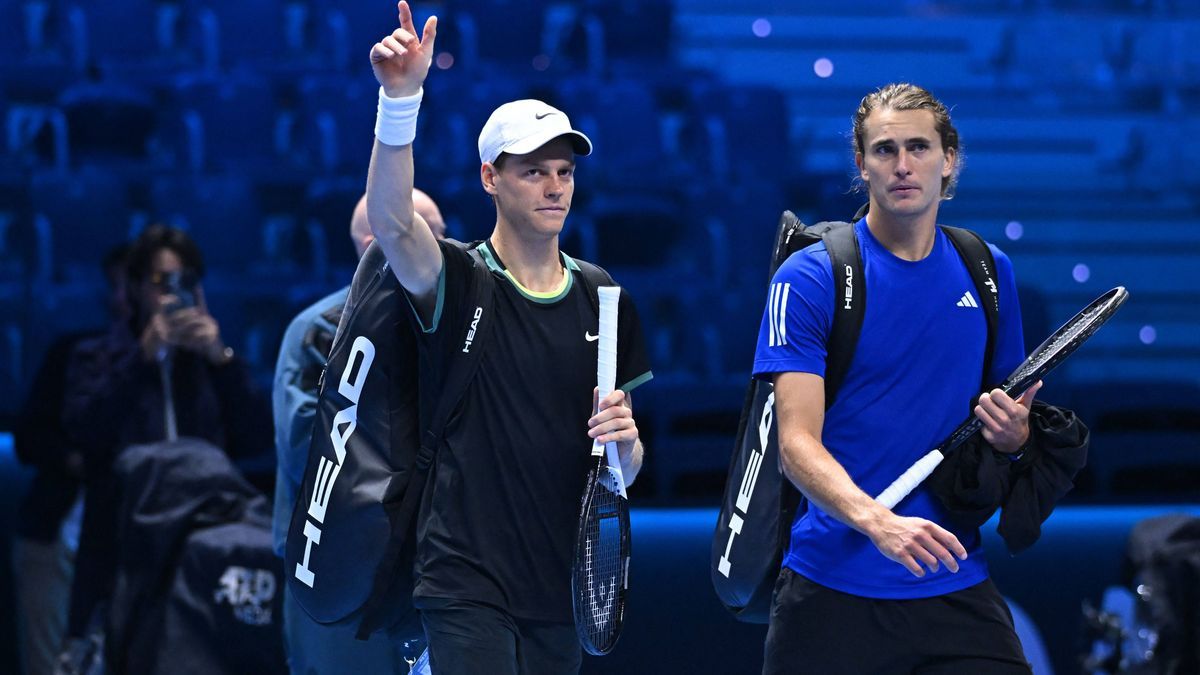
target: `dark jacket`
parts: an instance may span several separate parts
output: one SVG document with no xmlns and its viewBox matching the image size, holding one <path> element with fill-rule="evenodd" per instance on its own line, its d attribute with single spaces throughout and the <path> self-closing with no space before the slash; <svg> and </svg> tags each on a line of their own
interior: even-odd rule
<svg viewBox="0 0 1200 675">
<path fill-rule="evenodd" d="M 50 542 L 57 536 L 63 519 L 72 506 L 79 491 L 82 467 L 77 463 L 73 466 L 68 458 L 73 454 L 81 458 L 78 447 L 70 440 L 63 423 L 64 404 L 68 383 L 68 366 L 72 353 L 79 344 L 97 337 L 98 333 L 76 333 L 60 337 L 50 346 L 37 373 L 14 430 L 14 449 L 21 463 L 34 467 L 36 471 L 28 492 L 20 504 L 16 528 L 17 534 L 23 538 L 41 542 Z"/>
<path fill-rule="evenodd" d="M 1030 414 L 1030 439 L 1018 461 L 996 451 L 977 434 L 948 456 L 938 467 L 929 479 L 934 492 L 948 510 L 952 519 L 963 526 L 980 527 L 1000 508 L 998 531 L 1010 552 L 1017 553 L 1029 547 L 1040 537 L 1041 525 L 1049 516 L 1057 503 L 1073 486 L 1074 476 L 1085 466 L 1090 437 L 1087 427 L 1069 410 L 1049 405 L 1035 399 Z"/>
<path fill-rule="evenodd" d="M 81 636 L 98 604 L 110 594 L 114 571 L 118 497 L 112 475 L 112 464 L 123 449 L 132 445 L 160 442 L 166 438 L 162 380 L 158 363 L 143 361 L 138 344 L 132 337 L 107 336 L 81 343 L 72 356 L 68 374 L 69 388 L 64 409 L 64 424 L 84 454 L 85 506 L 68 629 L 70 636 Z M 265 395 L 254 387 L 243 363 L 236 358 L 223 366 L 215 366 L 199 355 L 180 349 L 171 360 L 171 376 L 178 435 L 205 440 L 234 457 L 271 453 L 273 435 L 269 403 Z"/>
<path fill-rule="evenodd" d="M 96 465 L 107 469 L 118 450 L 130 445 L 157 442 L 165 439 L 164 398 L 159 364 L 143 360 L 138 342 L 128 335 L 107 335 L 81 343 L 72 356 L 68 374 L 70 384 L 63 414 L 64 422 L 74 435 L 72 439 L 85 450 L 86 474 Z M 214 366 L 199 354 L 179 349 L 170 361 L 178 435 L 206 439 L 235 458 L 270 452 L 273 446 L 269 401 L 252 384 L 243 362 L 237 358 L 222 366 Z"/>
</svg>

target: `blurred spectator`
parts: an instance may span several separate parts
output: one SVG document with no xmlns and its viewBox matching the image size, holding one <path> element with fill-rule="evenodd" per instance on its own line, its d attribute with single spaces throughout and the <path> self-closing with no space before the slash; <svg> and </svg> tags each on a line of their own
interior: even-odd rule
<svg viewBox="0 0 1200 675">
<path fill-rule="evenodd" d="M 112 463 L 126 446 L 190 437 L 206 440 L 236 457 L 264 453 L 270 446 L 272 434 L 266 398 L 254 390 L 245 365 L 222 340 L 218 322 L 209 314 L 200 280 L 205 270 L 200 250 L 182 230 L 161 225 L 151 225 L 133 242 L 127 265 L 131 313 L 130 330 L 83 342 L 71 357 L 63 421 L 72 441 L 82 450 L 85 504 L 75 580 L 72 588 L 68 635 L 80 638 L 94 621 L 104 619 L 103 601 L 110 595 L 114 570 L 116 519 L 119 497 L 112 480 Z"/>
<path fill-rule="evenodd" d="M 51 674 L 65 634 L 70 590 L 82 511 L 81 479 L 84 460 L 79 448 L 70 441 L 62 419 L 67 382 L 67 366 L 73 352 L 80 344 L 104 334 L 104 330 L 65 335 L 51 345 L 35 378 L 14 432 L 14 447 L 19 460 L 35 469 L 33 481 L 19 508 L 13 554 L 19 649 L 23 674 L 34 675 Z M 127 332 L 130 312 L 126 296 L 125 269 L 128 243 L 110 250 L 102 262 L 108 286 L 108 304 L 112 321 L 108 329 L 109 334 Z"/>
<path fill-rule="evenodd" d="M 277 473 L 273 524 L 275 554 L 282 558 L 285 551 L 285 541 L 296 499 L 305 470 L 316 410 L 319 379 L 326 363 L 349 288 L 347 286 L 321 299 L 298 314 L 289 325 L 283 339 L 276 367 L 272 398 L 276 433 Z M 283 611 L 285 644 L 292 673 L 335 672 L 343 664 L 352 663 L 363 672 L 400 672 L 405 670 L 399 646 L 383 639 L 356 641 L 352 628 L 327 626 L 316 623 L 285 592 Z M 413 189 L 413 209 L 425 219 L 436 238 L 444 239 L 446 226 L 436 203 L 424 191 Z M 351 219 L 350 236 L 360 259 L 373 239 L 366 212 L 365 194 L 356 205 Z"/>
</svg>

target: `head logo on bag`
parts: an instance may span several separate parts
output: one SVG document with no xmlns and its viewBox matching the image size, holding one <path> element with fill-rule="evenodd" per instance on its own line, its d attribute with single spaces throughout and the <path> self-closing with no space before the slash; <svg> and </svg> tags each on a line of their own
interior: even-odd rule
<svg viewBox="0 0 1200 675">
<path fill-rule="evenodd" d="M 853 308 L 853 301 L 854 271 L 852 265 L 844 265 L 845 280 L 844 297 L 844 305 L 843 309 L 850 310 Z"/>
<path fill-rule="evenodd" d="M 470 322 L 469 327 L 462 350 L 463 353 L 469 353 L 481 318 L 483 313 L 483 306 L 475 307 L 472 321 Z"/>
<path fill-rule="evenodd" d="M 719 558 L 718 571 L 728 579 L 731 569 L 731 555 L 735 536 L 741 533 L 755 489 L 769 440 L 773 421 L 774 392 L 770 393 L 764 406 L 758 430 L 759 436 L 759 446 L 751 453 L 742 478 L 735 502 L 735 511 L 730 515 L 729 532 L 724 554 Z"/>
<path fill-rule="evenodd" d="M 305 524 L 303 533 L 306 540 L 303 560 L 296 565 L 294 577 L 309 587 L 315 587 L 316 573 L 309 567 L 313 546 L 321 543 L 321 526 L 324 522 L 333 489 L 345 460 L 347 443 L 357 427 L 357 414 L 359 398 L 365 381 L 375 357 L 375 348 L 371 341 L 364 336 L 359 336 L 353 343 L 349 357 L 338 386 L 338 391 L 350 404 L 336 413 L 329 434 L 336 462 L 322 455 L 319 460 L 315 487 L 307 508 L 309 520 Z"/>
</svg>

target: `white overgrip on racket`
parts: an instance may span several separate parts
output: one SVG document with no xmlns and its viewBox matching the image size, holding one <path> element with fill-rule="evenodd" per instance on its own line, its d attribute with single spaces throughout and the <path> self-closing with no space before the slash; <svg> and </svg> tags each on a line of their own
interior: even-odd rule
<svg viewBox="0 0 1200 675">
<path fill-rule="evenodd" d="M 918 485 L 927 478 L 944 459 L 944 455 L 940 451 L 935 449 L 917 461 L 876 498 L 876 501 L 890 509 L 894 508 L 903 499 Z"/>
<path fill-rule="evenodd" d="M 613 392 L 616 382 L 618 309 L 621 288 L 617 286 L 598 287 L 599 307 L 599 314 L 597 378 L 599 400 L 603 399 Z M 602 452 L 607 451 L 609 465 L 616 474 L 617 482 L 621 496 L 626 497 L 624 480 L 615 441 L 602 445 L 594 441 L 592 455 L 597 456 Z"/>
</svg>

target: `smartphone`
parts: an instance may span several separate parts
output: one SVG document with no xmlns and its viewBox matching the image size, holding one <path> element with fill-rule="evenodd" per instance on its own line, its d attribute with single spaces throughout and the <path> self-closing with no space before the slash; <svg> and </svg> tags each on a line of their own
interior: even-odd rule
<svg viewBox="0 0 1200 675">
<path fill-rule="evenodd" d="M 196 306 L 196 299 L 194 290 L 195 282 L 180 271 L 167 273 L 163 286 L 163 292 L 174 296 L 174 300 L 164 306 L 163 310 L 165 314 L 171 314 L 182 309 Z"/>
</svg>

